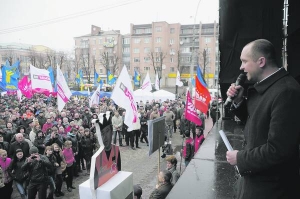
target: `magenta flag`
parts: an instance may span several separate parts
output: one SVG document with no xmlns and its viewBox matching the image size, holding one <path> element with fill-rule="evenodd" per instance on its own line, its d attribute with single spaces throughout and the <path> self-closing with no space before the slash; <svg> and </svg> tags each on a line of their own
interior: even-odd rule
<svg viewBox="0 0 300 199">
<path fill-rule="evenodd" d="M 29 77 L 25 76 L 19 81 L 18 86 L 18 87 L 22 94 L 27 98 L 31 98 L 33 94 L 32 95 L 31 82 L 32 81 L 28 82 L 28 78 Z"/>
<path fill-rule="evenodd" d="M 185 118 L 190 121 L 196 124 L 197 125 L 202 125 L 202 122 L 197 113 L 194 105 L 192 102 L 189 91 L 188 90 L 186 99 L 185 114 Z"/>
</svg>

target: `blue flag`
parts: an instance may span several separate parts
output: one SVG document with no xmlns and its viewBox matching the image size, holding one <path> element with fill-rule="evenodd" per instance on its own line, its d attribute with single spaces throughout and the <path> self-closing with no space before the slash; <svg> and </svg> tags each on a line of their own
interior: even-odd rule
<svg viewBox="0 0 300 199">
<path fill-rule="evenodd" d="M 6 90 L 17 90 L 18 88 L 19 69 L 20 62 L 18 61 L 11 66 L 9 64 L 8 59 L 6 62 L 6 65 L 3 66 L 1 70 L 2 74 L 2 87 L 4 86 Z"/>
<path fill-rule="evenodd" d="M 78 84 L 80 84 L 81 87 L 83 84 L 83 75 L 82 70 L 81 68 L 78 72 L 78 74 L 77 74 L 75 79 Z"/>
<path fill-rule="evenodd" d="M 136 70 L 134 72 L 134 85 L 139 86 L 140 84 L 140 76 Z"/>
<path fill-rule="evenodd" d="M 103 85 L 103 80 L 101 79 L 99 83 L 100 83 L 100 89 L 102 89 Z"/>
<path fill-rule="evenodd" d="M 54 85 L 54 80 L 55 82 L 54 75 L 53 68 L 50 66 L 49 65 L 48 69 L 51 82 L 52 85 Z"/>
<path fill-rule="evenodd" d="M 108 78 L 108 83 L 109 85 L 113 85 L 116 81 L 116 77 L 115 79 L 114 75 L 111 74 L 109 70 L 107 74 Z"/>
<path fill-rule="evenodd" d="M 102 81 L 100 76 L 99 75 L 95 70 L 94 73 L 94 86 L 97 86 L 100 82 L 101 81 Z"/>
<path fill-rule="evenodd" d="M 206 84 L 204 79 L 203 78 L 200 66 L 198 64 L 197 71 L 197 75 L 198 79 L 203 86 L 206 87 L 207 87 L 207 84 Z"/>
<path fill-rule="evenodd" d="M 194 76 L 191 81 L 193 87 L 195 87 L 195 76 Z"/>
</svg>

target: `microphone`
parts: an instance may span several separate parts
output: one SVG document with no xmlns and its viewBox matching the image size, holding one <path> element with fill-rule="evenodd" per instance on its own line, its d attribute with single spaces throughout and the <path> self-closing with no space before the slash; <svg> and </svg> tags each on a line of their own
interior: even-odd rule
<svg viewBox="0 0 300 199">
<path fill-rule="evenodd" d="M 243 85 L 246 79 L 246 75 L 243 73 L 241 73 L 238 77 L 235 83 L 236 86 L 241 85 Z M 231 103 L 233 99 L 230 97 L 228 97 L 225 102 L 224 105 L 225 106 L 226 106 L 230 103 Z"/>
</svg>

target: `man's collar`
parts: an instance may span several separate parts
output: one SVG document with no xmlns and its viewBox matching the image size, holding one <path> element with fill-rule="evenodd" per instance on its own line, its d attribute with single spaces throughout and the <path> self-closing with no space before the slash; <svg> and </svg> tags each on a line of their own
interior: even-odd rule
<svg viewBox="0 0 300 199">
<path fill-rule="evenodd" d="M 278 80 L 285 76 L 289 74 L 285 69 L 281 69 L 277 71 L 270 76 L 259 83 L 257 83 L 253 86 L 256 90 L 257 92 L 261 94 L 263 93 Z"/>
</svg>

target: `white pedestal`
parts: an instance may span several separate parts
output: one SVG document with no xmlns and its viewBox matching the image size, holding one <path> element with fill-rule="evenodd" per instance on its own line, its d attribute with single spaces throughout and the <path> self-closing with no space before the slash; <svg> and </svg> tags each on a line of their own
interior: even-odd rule
<svg viewBox="0 0 300 199">
<path fill-rule="evenodd" d="M 120 171 L 115 175 L 108 181 L 96 190 L 97 198 L 98 199 L 118 199 L 122 198 L 131 199 L 133 198 L 133 177 L 132 172 L 128 172 Z M 80 199 L 91 199 L 92 197 L 92 193 L 90 187 L 90 181 L 88 178 L 88 180 L 79 185 L 79 191 Z"/>
</svg>

